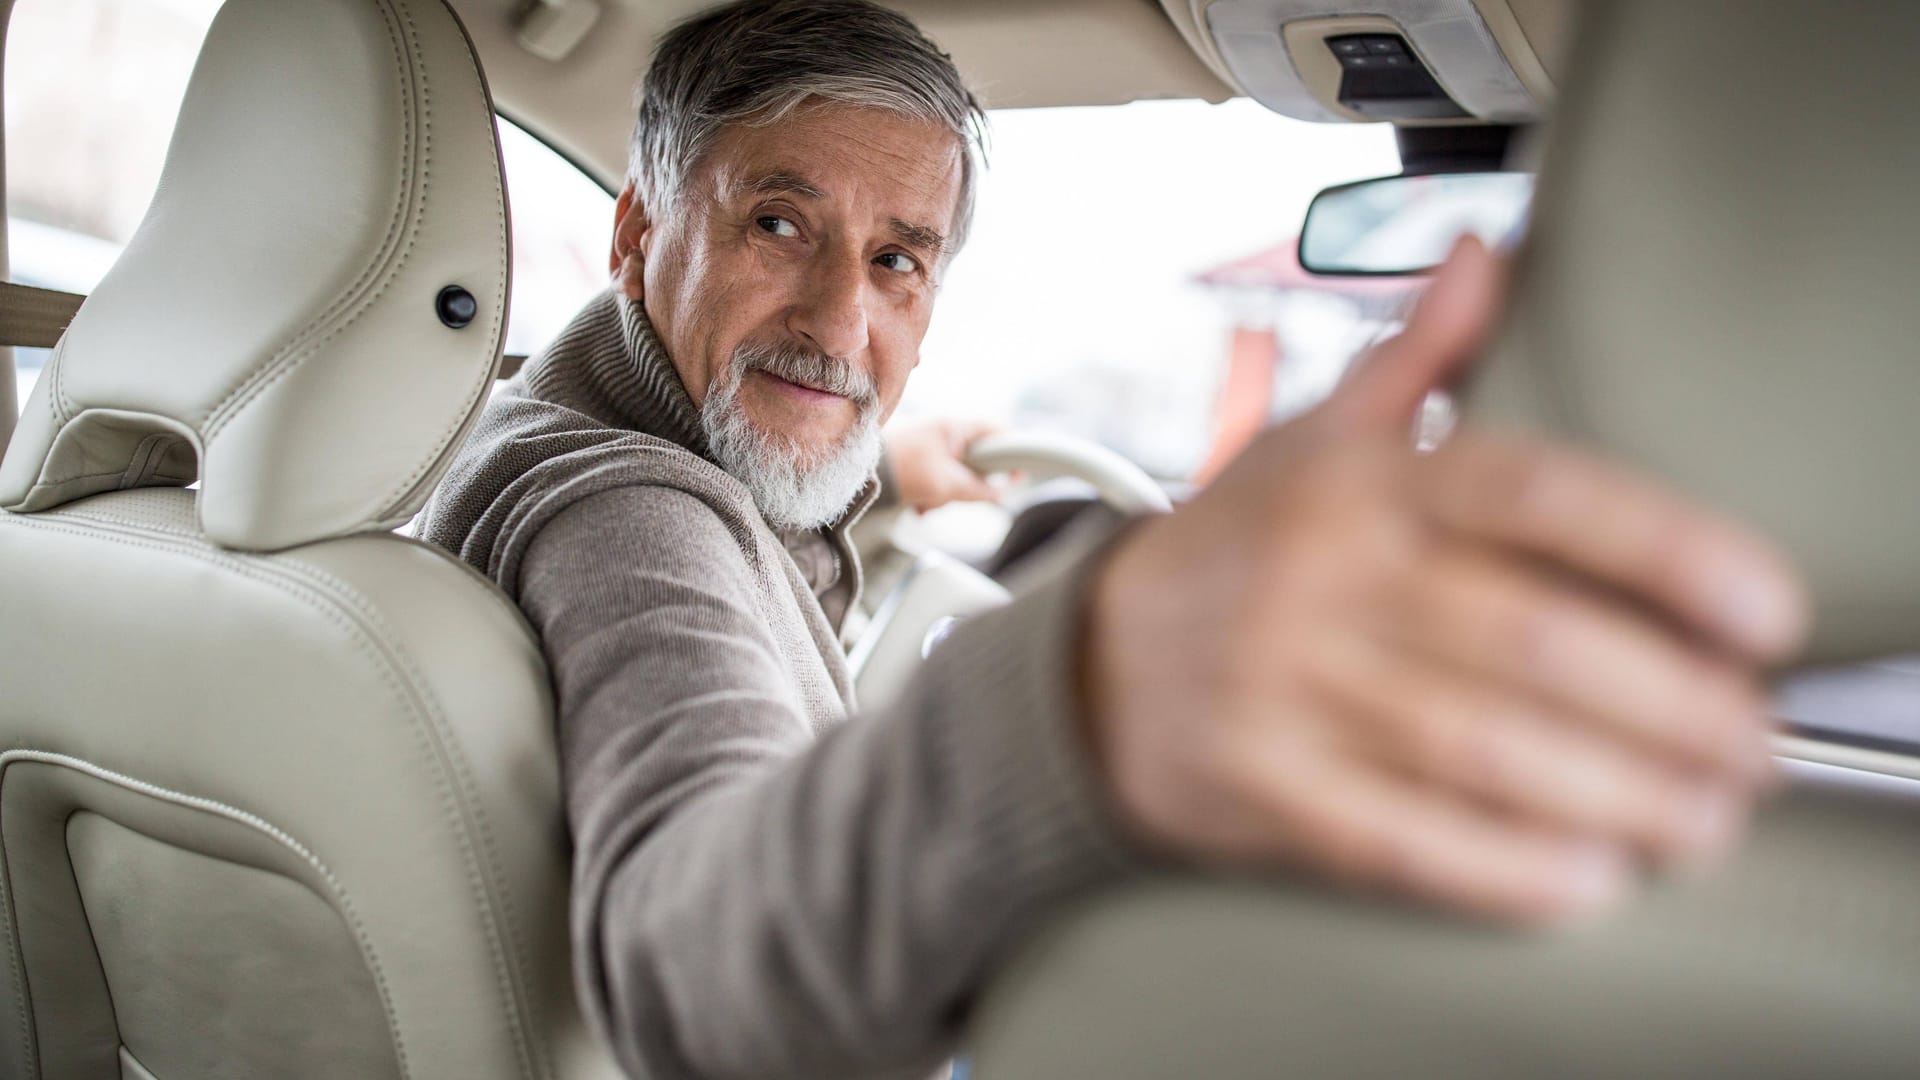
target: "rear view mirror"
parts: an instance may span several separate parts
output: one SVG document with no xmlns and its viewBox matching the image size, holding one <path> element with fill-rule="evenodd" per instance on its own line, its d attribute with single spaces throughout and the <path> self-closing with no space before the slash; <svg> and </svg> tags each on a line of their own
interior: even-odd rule
<svg viewBox="0 0 1920 1080">
<path fill-rule="evenodd" d="M 1326 275 L 1402 275 L 1426 272 L 1441 263 L 1457 238 L 1471 232 L 1492 247 L 1503 247 L 1515 239 L 1524 222 L 1533 189 L 1533 175 L 1519 172 L 1479 172 L 1377 178 L 1325 189 L 1310 203 L 1300 236 L 1299 259 L 1306 271 Z"/>
</svg>

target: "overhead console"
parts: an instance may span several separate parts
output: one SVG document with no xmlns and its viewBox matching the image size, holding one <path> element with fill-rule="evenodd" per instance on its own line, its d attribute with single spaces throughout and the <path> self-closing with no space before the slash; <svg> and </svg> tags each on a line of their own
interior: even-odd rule
<svg viewBox="0 0 1920 1080">
<path fill-rule="evenodd" d="M 1202 57 L 1252 98 L 1287 116 L 1319 122 L 1393 122 L 1400 125 L 1525 124 L 1541 118 L 1555 91 L 1544 59 L 1555 50 L 1567 16 L 1567 0 L 1161 0 L 1173 19 Z"/>
</svg>

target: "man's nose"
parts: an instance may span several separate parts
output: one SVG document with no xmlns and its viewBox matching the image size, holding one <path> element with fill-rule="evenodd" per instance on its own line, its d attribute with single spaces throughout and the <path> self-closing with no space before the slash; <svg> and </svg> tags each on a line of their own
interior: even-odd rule
<svg viewBox="0 0 1920 1080">
<path fill-rule="evenodd" d="M 866 306 L 868 299 L 867 269 L 863 258 L 836 258 L 822 261 L 811 268 L 803 297 L 789 317 L 789 328 L 828 355 L 843 358 L 856 357 L 867 348 L 868 324 Z"/>
</svg>

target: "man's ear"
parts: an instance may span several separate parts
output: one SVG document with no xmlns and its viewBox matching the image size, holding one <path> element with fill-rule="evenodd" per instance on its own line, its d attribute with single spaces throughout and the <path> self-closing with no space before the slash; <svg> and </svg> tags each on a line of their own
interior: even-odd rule
<svg viewBox="0 0 1920 1080">
<path fill-rule="evenodd" d="M 648 215 L 634 184 L 629 181 L 616 198 L 614 228 L 610 254 L 609 269 L 615 286 L 632 300 L 643 299 L 645 262 L 644 239 L 650 226 Z"/>
</svg>

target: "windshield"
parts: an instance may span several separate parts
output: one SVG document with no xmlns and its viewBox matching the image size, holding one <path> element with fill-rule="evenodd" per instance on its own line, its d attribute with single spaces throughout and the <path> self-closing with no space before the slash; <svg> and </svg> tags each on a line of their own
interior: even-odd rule
<svg viewBox="0 0 1920 1080">
<path fill-rule="evenodd" d="M 1102 442 L 1165 480 L 1202 479 L 1223 438 L 1238 445 L 1253 427 L 1296 411 L 1326 392 L 1352 355 L 1398 312 L 1406 284 L 1313 279 L 1300 270 L 1292 250 L 1306 205 L 1324 185 L 1397 171 L 1393 134 L 1386 125 L 1317 125 L 1281 118 L 1247 99 L 1215 105 L 1197 101 L 1137 102 L 1126 106 L 998 111 L 992 117 L 988 167 L 982 181 L 973 236 L 950 268 L 903 412 L 971 415 L 1018 427 L 1058 431 Z"/>
</svg>

